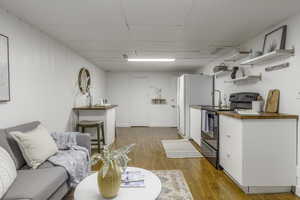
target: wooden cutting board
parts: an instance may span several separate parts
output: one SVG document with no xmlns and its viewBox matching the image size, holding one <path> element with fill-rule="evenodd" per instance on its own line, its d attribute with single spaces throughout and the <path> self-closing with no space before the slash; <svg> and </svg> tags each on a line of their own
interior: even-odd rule
<svg viewBox="0 0 300 200">
<path fill-rule="evenodd" d="M 280 90 L 276 89 L 269 91 L 267 99 L 266 104 L 265 112 L 270 113 L 278 113 L 279 109 Z"/>
</svg>

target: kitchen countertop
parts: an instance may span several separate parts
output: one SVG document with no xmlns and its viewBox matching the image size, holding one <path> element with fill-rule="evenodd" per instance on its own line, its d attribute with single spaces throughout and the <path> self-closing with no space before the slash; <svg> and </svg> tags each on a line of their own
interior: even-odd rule
<svg viewBox="0 0 300 200">
<path fill-rule="evenodd" d="M 231 112 L 218 112 L 219 115 L 223 115 L 239 119 L 297 119 L 300 117 L 297 115 L 284 114 L 278 113 L 261 113 L 258 115 L 241 115 L 235 112 L 229 111 Z"/>
<path fill-rule="evenodd" d="M 190 108 L 199 109 L 203 108 L 202 107 L 201 105 L 190 105 Z"/>
<path fill-rule="evenodd" d="M 93 107 L 85 106 L 79 107 L 75 107 L 72 109 L 76 111 L 83 110 L 106 110 L 111 109 L 117 107 L 117 105 L 110 105 L 108 106 L 91 106 Z"/>
<path fill-rule="evenodd" d="M 190 105 L 190 109 L 191 108 L 202 110 L 215 111 L 213 112 L 222 111 L 230 111 L 233 109 L 230 109 L 230 107 L 223 106 L 219 107 L 220 106 L 206 105 Z"/>
</svg>

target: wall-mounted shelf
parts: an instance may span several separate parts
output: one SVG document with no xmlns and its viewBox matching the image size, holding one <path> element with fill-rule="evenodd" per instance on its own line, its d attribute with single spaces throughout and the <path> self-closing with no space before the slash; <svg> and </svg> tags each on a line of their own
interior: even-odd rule
<svg viewBox="0 0 300 200">
<path fill-rule="evenodd" d="M 258 81 L 262 80 L 262 76 L 261 74 L 259 75 L 250 75 L 235 79 L 225 81 L 225 83 L 238 83 L 250 81 Z"/>
<path fill-rule="evenodd" d="M 249 59 L 241 63 L 241 65 L 257 65 L 271 61 L 279 59 L 284 59 L 289 57 L 294 56 L 294 49 L 290 49 L 286 50 L 276 50 L 274 51 L 255 58 Z"/>
<path fill-rule="evenodd" d="M 226 62 L 235 62 L 243 59 L 249 56 L 251 52 L 252 51 L 240 51 L 238 52 L 237 52 L 233 55 L 229 57 L 224 60 Z"/>
</svg>

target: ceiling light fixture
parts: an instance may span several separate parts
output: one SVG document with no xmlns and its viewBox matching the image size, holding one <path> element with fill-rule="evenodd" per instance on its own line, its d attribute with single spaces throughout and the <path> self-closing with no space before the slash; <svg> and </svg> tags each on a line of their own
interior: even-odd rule
<svg viewBox="0 0 300 200">
<path fill-rule="evenodd" d="M 173 62 L 176 60 L 173 58 L 156 58 L 152 59 L 146 58 L 128 58 L 127 60 L 130 62 Z"/>
</svg>

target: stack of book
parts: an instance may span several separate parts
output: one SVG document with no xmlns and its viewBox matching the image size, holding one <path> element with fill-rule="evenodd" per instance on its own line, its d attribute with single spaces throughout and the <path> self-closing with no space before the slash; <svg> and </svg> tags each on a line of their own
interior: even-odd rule
<svg viewBox="0 0 300 200">
<path fill-rule="evenodd" d="M 126 188 L 132 188 L 145 187 L 144 176 L 144 174 L 140 171 L 125 171 L 122 175 L 121 183 L 121 187 Z"/>
</svg>

